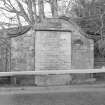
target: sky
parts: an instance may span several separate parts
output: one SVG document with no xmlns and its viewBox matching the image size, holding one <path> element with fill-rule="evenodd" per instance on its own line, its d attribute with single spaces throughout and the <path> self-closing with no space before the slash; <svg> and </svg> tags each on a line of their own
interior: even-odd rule
<svg viewBox="0 0 105 105">
<path fill-rule="evenodd" d="M 2 21 L 2 22 L 7 22 L 7 23 L 10 23 L 11 22 L 15 24 L 17 22 L 14 20 L 14 21 L 9 20 L 7 17 L 11 17 L 11 16 L 14 16 L 14 14 L 11 14 L 3 11 L 4 12 L 0 11 L 0 21 Z M 44 9 L 46 17 L 51 17 L 51 9 L 49 3 L 45 3 L 44 6 L 46 8 Z M 64 6 L 68 4 L 69 0 L 62 0 L 59 2 L 59 6 Z M 16 5 L 17 6 L 16 3 L 14 2 L 14 0 L 11 0 L 12 1 L 13 5 Z M 0 7 L 3 6 L 3 3 L 0 1 Z M 23 18 L 20 19 L 23 21 L 24 24 L 24 19 Z M 75 0 L 70 0 L 71 2 Z M 24 7 L 26 8 L 24 4 Z M 64 3 L 66 3 L 64 4 Z M 62 10 L 63 11 L 63 9 Z M 5 15 L 7 15 L 5 16 Z M 65 2 L 64 1 L 65 1 Z"/>
<path fill-rule="evenodd" d="M 3 11 L 0 10 L 0 21 L 4 22 L 8 22 L 6 23 L 11 22 L 7 17 L 10 17 L 15 15 L 16 14 L 11 14 L 7 12 Z M 44 14 L 48 17 L 51 17 L 51 11 L 50 6 L 47 2 L 44 6 L 45 6 L 45 10 L 46 14 Z M 3 4 L 0 0 L 0 7 L 4 5 Z M 15 5 L 17 4 L 13 2 L 14 6 Z M 10 0 L 13 1 L 15 0 Z M 25 5 L 24 6 L 26 9 Z M 22 21 L 22 18 L 21 19 Z M 24 20 L 23 19 L 23 21 L 24 21 Z"/>
</svg>

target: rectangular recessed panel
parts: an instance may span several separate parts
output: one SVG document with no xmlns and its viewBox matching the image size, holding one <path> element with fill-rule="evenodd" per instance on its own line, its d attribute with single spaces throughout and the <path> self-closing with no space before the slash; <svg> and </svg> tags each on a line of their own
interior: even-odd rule
<svg viewBox="0 0 105 105">
<path fill-rule="evenodd" d="M 11 71 L 30 71 L 34 70 L 34 52 L 33 54 L 34 50 L 34 41 L 33 37 L 34 39 L 32 32 L 30 33 L 28 33 L 21 36 L 17 37 L 11 39 Z"/>
<path fill-rule="evenodd" d="M 46 31 L 38 31 L 40 32 L 36 32 L 35 43 L 35 70 L 69 70 L 71 67 L 71 33 L 69 32 L 62 32 Z"/>
</svg>

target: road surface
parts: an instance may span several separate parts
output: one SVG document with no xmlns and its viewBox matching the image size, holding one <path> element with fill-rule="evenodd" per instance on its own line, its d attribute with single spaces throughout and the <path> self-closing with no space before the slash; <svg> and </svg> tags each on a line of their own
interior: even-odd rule
<svg viewBox="0 0 105 105">
<path fill-rule="evenodd" d="M 29 88 L 25 90 L 23 88 L 20 92 L 17 88 L 17 92 L 15 89 L 12 91 L 11 90 L 9 91 L 4 89 L 3 91 L 0 92 L 0 105 L 105 105 L 105 90 L 104 86 L 103 88 L 94 87 L 96 88 L 68 88 L 69 89 L 67 92 L 67 88 L 64 88 L 63 86 L 64 91 L 55 92 L 51 91 L 47 92 L 48 91 L 41 93 L 39 90 L 39 93 L 35 92 L 35 89 L 33 88 Z M 63 89 L 55 88 L 57 91 L 57 89 L 61 90 Z M 41 92 L 43 90 L 42 88 Z M 40 88 L 36 89 L 37 90 Z M 4 94 L 3 93 L 4 90 Z M 79 91 L 76 91 L 77 90 Z"/>
</svg>

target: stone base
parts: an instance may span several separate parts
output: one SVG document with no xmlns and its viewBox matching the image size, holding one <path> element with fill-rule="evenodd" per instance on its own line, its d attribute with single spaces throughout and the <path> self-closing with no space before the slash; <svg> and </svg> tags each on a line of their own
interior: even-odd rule
<svg viewBox="0 0 105 105">
<path fill-rule="evenodd" d="M 67 85 L 71 83 L 72 79 L 71 75 L 49 75 L 45 76 L 37 76 L 35 79 L 37 86 L 47 86 L 54 85 L 52 86 L 57 85 L 55 86 L 60 85 Z"/>
<path fill-rule="evenodd" d="M 81 74 L 72 74 L 73 79 L 78 80 L 82 80 L 87 79 L 92 77 L 92 74 L 83 74 L 79 73 Z"/>
<path fill-rule="evenodd" d="M 93 82 L 94 80 L 93 79 L 93 75 L 91 74 L 72 74 L 72 83 L 82 83 Z"/>
<path fill-rule="evenodd" d="M 15 77 L 11 77 L 11 84 L 18 85 L 24 85 L 22 86 L 27 85 L 35 85 L 35 76 L 13 76 Z"/>
</svg>

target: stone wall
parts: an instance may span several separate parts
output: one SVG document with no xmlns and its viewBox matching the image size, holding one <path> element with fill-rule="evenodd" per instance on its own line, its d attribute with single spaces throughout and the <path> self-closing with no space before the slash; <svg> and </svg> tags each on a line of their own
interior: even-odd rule
<svg viewBox="0 0 105 105">
<path fill-rule="evenodd" d="M 12 54 L 12 61 L 13 65 L 12 68 L 13 72 L 15 70 L 61 70 L 80 69 L 89 69 L 93 68 L 94 64 L 94 45 L 93 41 L 84 37 L 83 32 L 81 32 L 77 25 L 71 21 L 71 23 L 63 20 L 56 19 L 56 22 L 53 18 L 50 22 L 50 20 L 42 24 L 42 23 L 37 26 L 35 26 L 35 32 L 30 31 L 22 36 L 18 38 L 18 37 L 14 39 L 15 44 L 13 44 Z M 63 85 L 70 84 L 73 79 L 82 79 L 82 80 L 86 79 L 90 77 L 90 74 L 77 74 L 73 75 L 67 74 L 69 75 L 53 75 L 39 76 L 35 77 L 35 82 L 38 85 Z M 30 78 L 33 84 L 33 79 L 34 77 Z M 27 82 L 29 79 L 28 77 Z M 35 39 L 35 44 L 34 42 Z M 35 51 L 35 55 L 34 53 Z M 16 55 L 17 53 L 17 57 Z"/>
<path fill-rule="evenodd" d="M 17 37 L 11 39 L 11 71 L 30 71 L 34 70 L 34 55 L 35 57 L 34 52 L 34 42 L 33 31 L 31 30 L 25 34 L 21 36 Z"/>
<path fill-rule="evenodd" d="M 87 69 L 93 69 L 94 67 L 94 44 L 92 40 L 86 38 L 81 34 L 77 32 L 74 32 L 72 35 L 72 40 L 71 38 L 72 42 L 72 50 L 71 48 L 72 54 L 72 62 L 71 66 L 72 64 L 72 69 L 78 69 L 76 70 L 80 69 L 84 69 L 82 70 Z M 81 80 L 86 79 L 92 76 L 90 75 L 92 74 L 75 74 L 73 78 L 78 79 L 83 79 Z"/>
<path fill-rule="evenodd" d="M 92 69 L 94 65 L 94 45 L 93 41 L 84 37 L 84 36 L 77 32 L 76 32 L 72 34 L 72 40 L 71 38 L 72 42 L 72 50 L 71 48 L 72 54 L 72 69 L 90 69 L 88 68 Z"/>
</svg>

